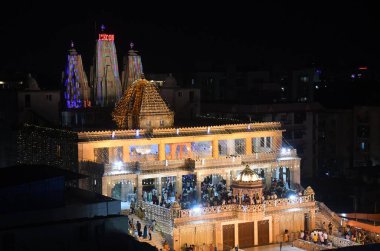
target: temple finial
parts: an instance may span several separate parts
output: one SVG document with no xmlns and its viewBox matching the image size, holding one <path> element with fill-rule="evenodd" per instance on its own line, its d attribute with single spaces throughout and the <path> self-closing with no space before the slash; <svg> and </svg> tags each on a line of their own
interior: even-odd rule
<svg viewBox="0 0 380 251">
<path fill-rule="evenodd" d="M 106 28 L 104 24 L 102 24 L 101 27 L 101 28 L 102 33 Z"/>
<path fill-rule="evenodd" d="M 74 43 L 71 39 L 71 44 L 70 42 L 71 48 L 74 48 Z"/>
<path fill-rule="evenodd" d="M 132 50 L 134 46 L 134 43 L 132 41 L 130 44 L 130 49 Z"/>
</svg>

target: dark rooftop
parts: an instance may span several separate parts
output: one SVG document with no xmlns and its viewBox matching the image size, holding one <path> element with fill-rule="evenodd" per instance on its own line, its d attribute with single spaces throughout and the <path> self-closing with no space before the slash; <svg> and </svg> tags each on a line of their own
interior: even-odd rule
<svg viewBox="0 0 380 251">
<path fill-rule="evenodd" d="M 6 187 L 10 186 L 23 184 L 32 182 L 42 180 L 58 177 L 64 177 L 65 181 L 80 179 L 87 177 L 88 176 L 76 173 L 66 170 L 46 165 L 28 165 L 22 164 L 24 165 L 19 165 L 11 166 L 3 168 L 0 168 L 0 187 Z"/>
</svg>

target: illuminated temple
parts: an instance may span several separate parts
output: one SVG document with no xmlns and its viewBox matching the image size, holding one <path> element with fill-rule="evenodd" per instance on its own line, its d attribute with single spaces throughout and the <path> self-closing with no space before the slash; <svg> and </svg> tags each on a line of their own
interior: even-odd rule
<svg viewBox="0 0 380 251">
<path fill-rule="evenodd" d="M 72 131 L 26 125 L 20 133 L 18 155 L 20 163 L 41 163 L 57 166 L 88 175 L 89 179 L 80 181 L 79 187 L 97 192 L 121 200 L 127 209 L 131 205 L 147 219 L 155 219 L 160 230 L 167 235 L 174 250 L 180 250 L 186 245 L 212 245 L 220 250 L 229 250 L 236 246 L 243 248 L 283 241 L 284 232 L 295 234 L 302 230 L 313 230 L 315 226 L 317 208 L 313 190 L 309 187 L 304 190 L 300 184 L 300 160 L 295 149 L 283 142 L 283 130 L 279 122 L 253 123 L 211 126 L 175 127 L 174 122 L 174 113 L 160 95 L 154 82 L 146 80 L 141 72 L 138 78 L 129 74 L 128 79 L 133 77 L 133 82 L 127 84 L 127 88 L 121 96 L 118 76 L 113 37 L 102 38 L 97 44 L 96 103 L 105 106 L 117 101 L 121 97 L 111 115 L 119 130 L 85 131 Z"/>
<path fill-rule="evenodd" d="M 165 128 L 72 132 L 56 131 L 49 129 L 27 127 L 23 132 L 19 152 L 21 162 L 47 162 L 69 168 L 76 167 L 79 172 L 89 175 L 91 179 L 78 185 L 83 188 L 100 192 L 104 195 L 119 199 L 127 206 L 131 203 L 136 203 L 135 209 L 139 207 L 144 209 L 145 218 L 156 220 L 162 232 L 172 236 L 172 245 L 176 251 L 186 244 L 202 245 L 211 244 L 221 250 L 229 249 L 237 245 L 241 248 L 283 241 L 285 229 L 290 233 L 314 229 L 316 204 L 312 189 L 303 190 L 300 184 L 300 159 L 297 155 L 296 150 L 285 146 L 282 140 L 283 129 L 279 123 L 252 123 L 219 126 L 176 128 Z"/>
</svg>

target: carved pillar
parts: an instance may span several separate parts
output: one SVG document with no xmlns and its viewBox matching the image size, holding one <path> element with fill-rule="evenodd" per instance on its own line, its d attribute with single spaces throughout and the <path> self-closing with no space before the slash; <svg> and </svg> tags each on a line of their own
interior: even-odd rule
<svg viewBox="0 0 380 251">
<path fill-rule="evenodd" d="M 246 155 L 252 155 L 252 139 L 253 138 L 249 137 L 245 139 L 246 143 Z"/>
<path fill-rule="evenodd" d="M 213 139 L 212 144 L 212 156 L 214 159 L 219 158 L 219 152 L 218 141 L 217 139 Z"/>
<path fill-rule="evenodd" d="M 315 209 L 311 209 L 310 212 L 310 224 L 309 228 L 310 227 L 309 229 L 311 230 L 315 229 L 315 219 L 316 221 Z"/>
<path fill-rule="evenodd" d="M 230 188 L 231 184 L 231 178 L 230 171 L 229 171 L 225 173 L 225 177 L 227 190 Z"/>
<path fill-rule="evenodd" d="M 172 160 L 176 159 L 175 155 L 176 151 L 176 147 L 177 145 L 172 143 L 171 145 L 170 143 L 170 149 L 171 153 L 170 151 L 171 158 Z"/>
<path fill-rule="evenodd" d="M 223 240 L 222 227 L 221 223 L 216 223 L 215 226 L 215 239 L 214 237 L 215 241 L 214 246 L 218 247 L 217 248 L 217 250 L 222 250 L 223 248 Z"/>
<path fill-rule="evenodd" d="M 254 244 L 255 246 L 258 245 L 258 222 L 256 219 L 254 222 Z"/>
<path fill-rule="evenodd" d="M 161 176 L 160 176 L 158 177 L 157 178 L 157 184 L 158 190 L 157 188 L 158 192 L 157 197 L 162 199 L 162 187 L 161 180 Z M 159 203 L 161 202 L 160 200 Z"/>
<path fill-rule="evenodd" d="M 138 176 L 137 181 L 137 200 L 141 201 L 143 200 L 142 195 L 142 177 Z"/>
<path fill-rule="evenodd" d="M 239 234 L 238 227 L 238 223 L 236 223 L 234 224 L 235 236 L 235 246 L 238 246 L 239 244 Z"/>
<path fill-rule="evenodd" d="M 271 168 L 267 168 L 266 170 L 265 168 L 265 183 L 266 189 L 270 188 L 271 186 L 272 172 Z"/>
<path fill-rule="evenodd" d="M 198 172 L 197 174 L 196 181 L 197 197 L 197 201 L 200 202 L 201 200 L 201 187 L 202 177 Z"/>
<path fill-rule="evenodd" d="M 165 144 L 163 143 L 159 143 L 158 148 L 158 159 L 161 160 L 165 160 L 166 158 L 165 148 Z"/>
<path fill-rule="evenodd" d="M 177 196 L 182 195 L 182 174 L 178 174 L 176 178 L 176 190 Z M 178 199 L 177 197 L 176 200 Z"/>
</svg>

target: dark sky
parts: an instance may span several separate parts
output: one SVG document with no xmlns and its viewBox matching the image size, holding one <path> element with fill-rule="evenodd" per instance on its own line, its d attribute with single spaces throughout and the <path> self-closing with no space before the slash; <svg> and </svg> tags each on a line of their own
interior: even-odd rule
<svg viewBox="0 0 380 251">
<path fill-rule="evenodd" d="M 379 51 L 379 18 L 375 15 L 376 8 L 363 1 L 337 3 L 316 1 L 267 1 L 259 4 L 253 1 L 237 3 L 230 1 L 226 4 L 205 5 L 200 3 L 184 4 L 165 6 L 147 4 L 138 6 L 127 5 L 110 7 L 110 3 L 80 5 L 74 1 L 51 5 L 47 10 L 46 5 L 17 2 L 18 6 L 11 7 L 2 15 L 0 24 L 2 56 L 0 62 L 0 72 L 31 72 L 43 81 L 53 82 L 59 80 L 61 71 L 65 68 L 67 50 L 72 39 L 75 43 L 77 49 L 82 55 L 87 73 L 94 53 L 95 37 L 95 25 L 105 24 L 109 32 L 115 34 L 120 67 L 122 55 L 126 53 L 132 40 L 135 44 L 135 48 L 141 52 L 145 72 L 168 72 L 193 71 L 200 62 L 210 62 L 216 64 L 227 62 L 255 68 L 270 68 L 274 66 L 298 66 L 309 65 L 313 62 L 331 67 L 349 67 L 356 64 L 374 66 L 378 67 Z"/>
</svg>

